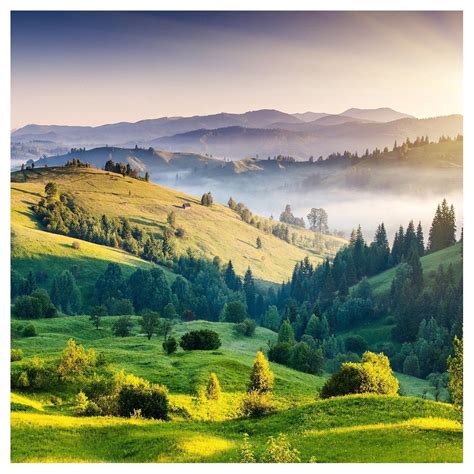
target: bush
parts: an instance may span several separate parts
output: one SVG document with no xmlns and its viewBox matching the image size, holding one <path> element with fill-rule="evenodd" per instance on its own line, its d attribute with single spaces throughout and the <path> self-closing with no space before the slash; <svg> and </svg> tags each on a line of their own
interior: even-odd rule
<svg viewBox="0 0 474 474">
<path fill-rule="evenodd" d="M 356 353 L 360 355 L 364 353 L 367 349 L 368 345 L 366 341 L 362 336 L 358 335 L 353 335 L 355 336 L 350 336 L 345 339 L 345 345 L 346 351 Z"/>
<path fill-rule="evenodd" d="M 267 442 L 267 447 L 265 452 L 262 457 L 262 461 L 266 463 L 297 463 L 301 462 L 300 453 L 297 449 L 293 448 L 284 434 L 280 433 L 276 438 L 270 436 Z"/>
<path fill-rule="evenodd" d="M 185 235 L 185 229 L 181 227 L 178 227 L 175 231 L 175 236 L 179 238 L 183 238 Z"/>
<path fill-rule="evenodd" d="M 34 337 L 38 335 L 37 331 L 34 325 L 30 323 L 31 324 L 27 324 L 22 330 L 21 335 L 23 337 Z"/>
<path fill-rule="evenodd" d="M 250 337 L 254 335 L 256 328 L 256 322 L 250 319 L 245 319 L 244 321 L 235 325 L 235 329 L 236 333 L 247 337 Z"/>
<path fill-rule="evenodd" d="M 57 370 L 58 378 L 66 380 L 72 380 L 78 376 L 82 375 L 96 363 L 96 354 L 93 349 L 85 350 L 83 346 L 77 344 L 75 340 L 70 338 L 59 360 Z"/>
<path fill-rule="evenodd" d="M 143 418 L 147 418 L 167 420 L 169 411 L 168 391 L 164 386 L 148 384 L 145 380 L 141 383 L 135 386 L 129 385 L 122 388 L 118 397 L 118 415 L 125 417 L 130 417 L 139 410 Z"/>
<path fill-rule="evenodd" d="M 279 342 L 281 343 L 272 344 L 269 350 L 268 355 L 269 360 L 284 365 L 288 364 L 290 358 L 291 344 L 287 342 Z"/>
<path fill-rule="evenodd" d="M 18 297 L 15 303 L 13 311 L 16 316 L 21 319 L 30 319 L 49 318 L 57 316 L 57 312 L 49 297 L 48 293 L 43 289 L 36 289 L 29 296 L 25 295 Z"/>
<path fill-rule="evenodd" d="M 178 344 L 177 343 L 176 339 L 173 337 L 168 337 L 162 344 L 163 349 L 166 354 L 169 355 L 175 352 L 176 352 Z"/>
<path fill-rule="evenodd" d="M 366 352 L 363 356 L 361 363 L 357 363 L 349 362 L 342 364 L 341 370 L 330 378 L 323 387 L 321 393 L 322 398 L 352 394 L 363 393 L 374 393 L 384 395 L 397 395 L 399 388 L 399 382 L 394 376 L 390 366 L 389 360 L 385 355 Z"/>
<path fill-rule="evenodd" d="M 219 336 L 217 332 L 210 330 L 201 330 L 191 331 L 183 335 L 180 340 L 180 345 L 183 349 L 187 351 L 192 350 L 213 350 L 218 349 L 221 345 L 221 341 Z"/>
<path fill-rule="evenodd" d="M 22 360 L 23 356 L 23 353 L 21 349 L 11 349 L 11 362 L 14 362 Z"/>
<path fill-rule="evenodd" d="M 35 389 L 45 388 L 50 382 L 52 378 L 52 372 L 46 365 L 44 360 L 36 356 L 23 363 L 20 368 L 20 372 L 16 374 L 12 374 L 12 386 L 20 388 L 27 388 L 27 387 Z"/>
<path fill-rule="evenodd" d="M 118 337 L 127 337 L 131 335 L 131 330 L 133 327 L 133 323 L 130 317 L 128 316 L 123 316 L 118 318 L 116 322 L 114 324 L 112 330 L 114 335 Z"/>
<path fill-rule="evenodd" d="M 75 250 L 79 250 L 80 248 L 80 243 L 77 241 L 73 241 L 71 245 L 71 247 Z"/>
<path fill-rule="evenodd" d="M 245 306 L 242 302 L 238 301 L 231 301 L 226 304 L 224 308 L 223 315 L 222 319 L 226 322 L 230 322 L 239 323 L 243 322 L 247 316 L 247 312 Z"/>
<path fill-rule="evenodd" d="M 271 413 L 275 410 L 274 405 L 272 399 L 271 393 L 262 393 L 254 390 L 246 393 L 243 398 L 240 407 L 240 412 L 242 416 L 252 417 L 256 417 L 265 415 Z"/>
</svg>

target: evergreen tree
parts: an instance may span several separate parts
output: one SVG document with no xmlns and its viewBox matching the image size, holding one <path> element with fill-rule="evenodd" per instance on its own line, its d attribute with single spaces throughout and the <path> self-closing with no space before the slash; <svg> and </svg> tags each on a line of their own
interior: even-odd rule
<svg viewBox="0 0 474 474">
<path fill-rule="evenodd" d="M 125 283 L 120 266 L 116 263 L 109 263 L 105 272 L 97 280 L 95 286 L 95 292 L 97 300 L 100 303 L 105 302 L 111 298 L 115 298 L 119 299 L 125 297 Z"/>
<path fill-rule="evenodd" d="M 404 241 L 405 237 L 404 234 L 404 230 L 402 226 L 400 226 L 398 231 L 395 235 L 391 253 L 392 261 L 393 265 L 396 265 L 401 262 L 403 257 L 405 245 Z"/>
<path fill-rule="evenodd" d="M 455 213 L 453 205 L 448 206 L 446 199 L 443 199 L 442 203 L 438 206 L 430 229 L 429 236 L 428 248 L 430 252 L 440 250 L 454 244 L 456 242 L 455 237 L 456 228 L 455 219 Z"/>
<path fill-rule="evenodd" d="M 257 249 L 261 249 L 262 247 L 262 242 L 259 236 L 258 236 L 256 240 L 256 247 Z"/>
<path fill-rule="evenodd" d="M 99 305 L 91 309 L 90 316 L 90 320 L 93 324 L 97 330 L 99 329 L 101 318 L 106 315 L 107 315 L 107 308 L 103 305 Z"/>
<path fill-rule="evenodd" d="M 295 340 L 294 335 L 294 331 L 292 326 L 289 321 L 290 320 L 284 320 L 281 325 L 279 330 L 278 337 L 278 343 L 285 343 L 294 344 Z"/>
<path fill-rule="evenodd" d="M 406 259 L 409 256 L 413 249 L 416 251 L 418 250 L 418 243 L 417 239 L 414 225 L 413 221 L 410 221 L 407 227 L 404 240 L 404 246 L 403 255 Z"/>
<path fill-rule="evenodd" d="M 70 271 L 65 270 L 53 279 L 50 295 L 52 301 L 59 310 L 67 314 L 76 314 L 81 310 L 82 302 L 81 294 L 74 277 Z"/>
<path fill-rule="evenodd" d="M 423 286 L 423 271 L 419 256 L 415 247 L 412 247 L 411 253 L 409 255 L 407 262 L 412 268 L 412 281 L 415 286 L 418 290 L 421 290 Z"/>
<path fill-rule="evenodd" d="M 256 358 L 252 370 L 250 378 L 250 383 L 248 388 L 248 392 L 267 393 L 271 392 L 273 388 L 274 382 L 274 374 L 270 369 L 269 364 L 262 351 L 257 351 Z"/>
<path fill-rule="evenodd" d="M 255 284 L 252 272 L 249 266 L 246 272 L 244 278 L 243 289 L 245 294 L 248 311 L 251 316 L 254 317 L 256 316 L 255 306 L 256 300 L 256 293 Z"/>
<path fill-rule="evenodd" d="M 421 258 L 423 256 L 425 252 L 424 237 L 422 228 L 421 224 L 421 220 L 418 224 L 416 234 L 416 238 L 418 254 Z"/>
</svg>

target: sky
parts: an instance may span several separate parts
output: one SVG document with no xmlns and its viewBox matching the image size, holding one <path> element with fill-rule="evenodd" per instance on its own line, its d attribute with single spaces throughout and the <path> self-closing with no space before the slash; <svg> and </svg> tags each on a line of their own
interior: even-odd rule
<svg viewBox="0 0 474 474">
<path fill-rule="evenodd" d="M 351 107 L 369 108 L 390 107 L 422 118 L 462 112 L 462 12 L 12 12 L 12 129 L 28 124 L 95 125 L 168 116 L 204 115 L 222 112 L 240 113 L 269 107 L 291 113 L 311 111 L 316 112 L 339 113 Z"/>
</svg>

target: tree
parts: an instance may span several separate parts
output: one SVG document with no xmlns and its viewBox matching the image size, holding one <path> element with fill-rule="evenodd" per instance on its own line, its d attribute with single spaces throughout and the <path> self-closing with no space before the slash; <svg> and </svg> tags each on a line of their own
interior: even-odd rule
<svg viewBox="0 0 474 474">
<path fill-rule="evenodd" d="M 247 316 L 247 312 L 245 307 L 243 303 L 239 301 L 231 301 L 226 304 L 224 308 L 223 315 L 223 321 L 228 322 L 240 323 L 245 320 Z"/>
<path fill-rule="evenodd" d="M 442 249 L 454 244 L 456 241 L 455 236 L 456 230 L 454 205 L 448 206 L 446 199 L 443 199 L 441 205 L 438 205 L 429 233 L 428 250 L 432 252 Z"/>
<path fill-rule="evenodd" d="M 362 336 L 358 335 L 354 335 L 346 338 L 344 342 L 345 348 L 347 352 L 352 352 L 356 353 L 360 355 L 364 353 L 367 349 L 368 345 L 366 341 Z"/>
<path fill-rule="evenodd" d="M 59 190 L 58 186 L 56 183 L 52 182 L 48 182 L 45 187 L 45 192 L 46 194 L 48 199 L 54 199 L 58 196 Z"/>
<path fill-rule="evenodd" d="M 147 171 L 146 170 L 144 178 L 146 182 L 149 182 L 150 176 L 149 172 Z"/>
<path fill-rule="evenodd" d="M 317 231 L 324 234 L 328 232 L 328 215 L 326 211 L 322 208 L 312 208 L 310 212 L 307 216 L 310 226 L 310 230 Z"/>
<path fill-rule="evenodd" d="M 257 316 L 255 313 L 255 308 L 256 290 L 252 272 L 249 266 L 244 276 L 243 289 L 246 297 L 246 301 L 249 314 L 253 317 Z"/>
<path fill-rule="evenodd" d="M 421 224 L 421 220 L 418 224 L 416 234 L 416 239 L 418 255 L 421 257 L 423 256 L 425 252 L 424 237 L 423 230 Z"/>
<path fill-rule="evenodd" d="M 403 373 L 411 376 L 418 377 L 420 376 L 420 370 L 419 361 L 417 355 L 412 353 L 406 357 L 404 362 L 403 365 Z"/>
<path fill-rule="evenodd" d="M 248 387 L 248 392 L 253 392 L 264 393 L 271 392 L 273 388 L 274 382 L 274 377 L 273 373 L 270 369 L 269 364 L 262 351 L 257 351 L 256 358 L 252 370 L 250 378 L 250 383 Z"/>
<path fill-rule="evenodd" d="M 201 198 L 201 205 L 208 207 L 211 207 L 213 204 L 213 197 L 210 191 L 207 193 L 203 194 Z"/>
<path fill-rule="evenodd" d="M 118 337 L 127 337 L 131 335 L 131 330 L 133 327 L 133 323 L 130 317 L 128 316 L 120 316 L 116 321 L 113 326 L 112 330 L 114 335 Z"/>
<path fill-rule="evenodd" d="M 282 323 L 279 330 L 278 337 L 278 343 L 285 343 L 294 344 L 295 341 L 294 332 L 293 328 L 288 319 L 287 319 L 282 322 Z"/>
<path fill-rule="evenodd" d="M 157 334 L 163 336 L 163 339 L 166 340 L 173 329 L 174 323 L 172 320 L 168 319 L 161 319 L 159 322 L 157 330 Z"/>
<path fill-rule="evenodd" d="M 104 305 L 100 305 L 92 308 L 91 310 L 89 319 L 93 324 L 97 330 L 99 329 L 101 318 L 106 315 L 107 315 L 107 309 Z"/>
<path fill-rule="evenodd" d="M 173 320 L 177 318 L 177 314 L 175 306 L 171 303 L 169 303 L 164 307 L 163 312 L 163 318 L 170 320 Z"/>
<path fill-rule="evenodd" d="M 463 340 L 457 337 L 455 337 L 453 341 L 453 355 L 450 355 L 447 362 L 448 368 L 448 372 L 450 376 L 448 384 L 448 388 L 453 401 L 460 413 L 462 419 L 463 407 Z"/>
<path fill-rule="evenodd" d="M 205 392 L 206 399 L 211 400 L 218 400 L 220 397 L 221 393 L 221 389 L 219 380 L 216 374 L 211 372 L 210 376 L 209 380 L 208 380 Z"/>
<path fill-rule="evenodd" d="M 81 292 L 77 286 L 76 281 L 73 275 L 70 271 L 66 270 L 54 277 L 50 294 L 52 302 L 61 311 L 67 314 L 76 314 L 81 310 L 82 304 Z"/>
<path fill-rule="evenodd" d="M 251 337 L 255 333 L 256 325 L 255 321 L 250 319 L 245 319 L 245 320 L 235 325 L 235 330 L 237 333 L 247 337 Z"/>
<path fill-rule="evenodd" d="M 168 225 L 172 228 L 175 228 L 176 226 L 176 215 L 174 211 L 170 211 L 167 215 L 167 221 Z"/>
<path fill-rule="evenodd" d="M 277 307 L 274 305 L 270 305 L 267 309 L 262 319 L 261 324 L 262 326 L 274 331 L 278 331 L 280 326 L 280 316 Z"/>
<path fill-rule="evenodd" d="M 140 323 L 143 331 L 146 335 L 149 341 L 156 332 L 159 324 L 160 317 L 159 313 L 151 310 L 147 310 L 143 312 Z"/>
<path fill-rule="evenodd" d="M 256 247 L 257 249 L 261 249 L 262 247 L 262 242 L 259 236 L 258 236 L 256 240 Z"/>
</svg>

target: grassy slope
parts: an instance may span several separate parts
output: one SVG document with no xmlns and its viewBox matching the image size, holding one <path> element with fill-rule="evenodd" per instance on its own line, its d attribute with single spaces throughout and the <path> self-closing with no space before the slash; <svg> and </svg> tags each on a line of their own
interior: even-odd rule
<svg viewBox="0 0 474 474">
<path fill-rule="evenodd" d="M 177 225 L 185 229 L 187 235 L 178 241 L 178 251 L 184 252 L 188 247 L 209 258 L 219 256 L 223 261 L 232 260 L 237 271 L 242 275 L 250 265 L 256 278 L 279 283 L 289 277 L 296 262 L 304 258 L 309 252 L 269 235 L 243 222 L 234 211 L 217 204 L 210 208 L 201 206 L 196 198 L 171 189 L 92 169 L 79 169 L 49 168 L 13 174 L 12 192 L 13 258 L 14 267 L 24 259 L 34 258 L 35 248 L 30 250 L 28 241 L 33 233 L 31 229 L 39 230 L 27 207 L 39 199 L 47 181 L 56 181 L 63 191 L 71 192 L 81 205 L 98 214 L 106 214 L 110 216 L 128 216 L 133 223 L 143 226 L 153 232 L 160 233 L 164 230 L 168 211 L 176 211 Z M 50 247 L 38 253 L 41 258 L 45 255 L 61 255 L 72 240 L 63 238 L 55 239 L 48 234 L 47 239 L 51 241 Z M 334 237 L 324 237 L 336 248 L 346 242 Z M 321 262 L 323 255 L 308 254 L 315 263 Z M 192 208 L 185 211 L 179 207 L 184 202 L 191 202 Z M 257 249 L 255 243 L 258 235 L 263 241 L 263 249 Z M 90 247 L 84 244 L 84 256 L 88 259 Z M 314 236 L 310 231 L 301 231 L 305 235 Z M 42 234 L 37 240 L 43 240 Z M 67 252 L 73 254 L 72 249 Z"/>
<path fill-rule="evenodd" d="M 79 418 L 61 415 L 48 415 L 39 410 L 12 413 L 12 461 L 20 462 L 238 462 L 242 433 L 247 432 L 258 456 L 262 451 L 269 436 L 286 433 L 291 443 L 301 452 L 301 459 L 306 462 L 315 457 L 318 462 L 462 462 L 462 427 L 453 420 L 455 414 L 449 405 L 403 397 L 351 396 L 317 402 L 279 412 L 258 420 L 230 420 L 219 422 L 171 422 L 167 423 L 111 418 Z"/>
<path fill-rule="evenodd" d="M 462 265 L 460 250 L 460 244 L 457 244 L 440 251 L 427 255 L 421 258 L 424 275 L 428 275 L 430 272 L 438 270 L 439 265 L 443 265 L 446 269 L 452 263 L 455 269 L 461 271 Z M 375 295 L 381 295 L 389 291 L 391 284 L 396 272 L 396 268 L 392 268 L 373 277 L 368 280 Z"/>
<path fill-rule="evenodd" d="M 276 414 L 257 420 L 235 419 L 235 413 L 247 383 L 255 352 L 277 336 L 273 332 L 259 327 L 253 338 L 235 336 L 231 324 L 198 321 L 175 326 L 174 335 L 178 336 L 187 330 L 207 327 L 219 331 L 223 345 L 218 351 L 179 352 L 172 356 L 164 356 L 161 347 L 161 340 L 155 337 L 149 341 L 138 335 L 127 338 L 112 338 L 110 330 L 114 317 L 104 318 L 103 327 L 96 331 L 86 317 L 66 317 L 35 321 L 40 336 L 26 339 L 13 339 L 12 347 L 23 349 L 26 358 L 36 354 L 54 360 L 72 335 L 86 346 L 104 352 L 114 369 L 123 369 L 169 386 L 172 405 L 188 411 L 192 418 L 187 420 L 178 415 L 169 423 L 108 418 L 79 418 L 72 416 L 70 401 L 75 392 L 54 392 L 65 400 L 61 406 L 53 406 L 49 400 L 51 393 L 12 393 L 12 460 L 19 462 L 89 461 L 130 462 L 238 461 L 242 433 L 249 433 L 257 451 L 262 451 L 268 436 L 284 432 L 301 452 L 302 460 L 307 461 L 314 455 L 320 462 L 347 461 L 460 461 L 462 456 L 462 435 L 460 427 L 453 421 L 454 413 L 449 405 L 402 397 L 347 397 L 324 401 L 315 401 L 315 393 L 325 379 L 298 372 L 276 364 L 270 364 L 276 376 L 274 395 L 278 410 Z M 222 400 L 218 406 L 196 407 L 192 397 L 196 387 L 206 381 L 211 370 L 217 372 L 223 391 Z"/>
</svg>

